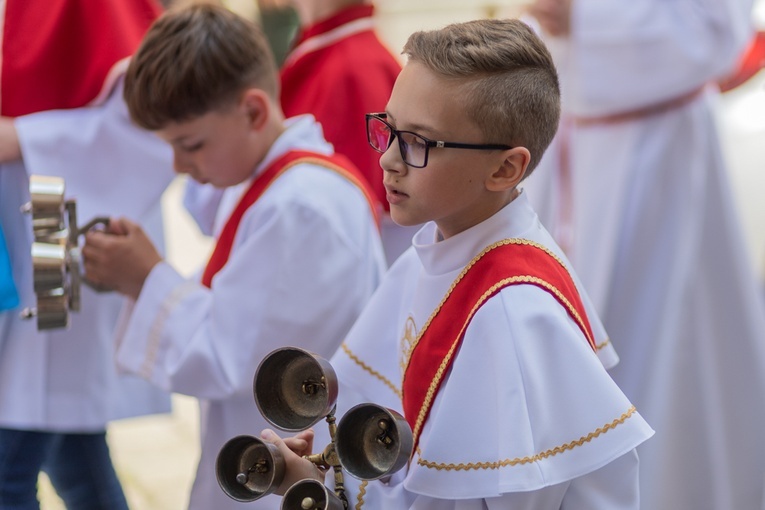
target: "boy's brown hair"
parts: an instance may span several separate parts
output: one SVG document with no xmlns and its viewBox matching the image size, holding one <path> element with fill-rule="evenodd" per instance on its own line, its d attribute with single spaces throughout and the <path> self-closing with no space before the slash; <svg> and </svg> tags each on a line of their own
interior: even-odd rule
<svg viewBox="0 0 765 510">
<path fill-rule="evenodd" d="M 189 120 L 236 102 L 244 90 L 253 87 L 263 90 L 277 101 L 279 92 L 277 67 L 266 38 L 258 26 L 223 7 L 206 2 L 167 12 L 155 21 L 146 34 L 138 50 L 131 59 L 125 78 L 124 97 L 133 120 L 141 127 L 151 130 L 161 129 L 169 123 Z"/>
<path fill-rule="evenodd" d="M 493 20 L 486 19 L 454 24 L 439 30 L 415 33 L 410 36 L 403 50 L 410 60 L 418 62 L 445 78 L 464 81 L 464 86 L 459 87 L 467 116 L 480 128 L 486 137 L 486 143 L 506 144 L 514 147 L 523 146 L 531 152 L 531 158 L 524 177 L 528 176 L 536 166 L 555 135 L 560 117 L 560 90 L 557 72 L 550 54 L 543 42 L 525 23 L 515 19 Z"/>
</svg>

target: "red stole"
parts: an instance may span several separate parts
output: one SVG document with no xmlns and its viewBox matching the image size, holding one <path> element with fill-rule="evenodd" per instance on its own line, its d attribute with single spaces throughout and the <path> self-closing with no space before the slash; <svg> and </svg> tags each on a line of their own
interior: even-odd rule
<svg viewBox="0 0 765 510">
<path fill-rule="evenodd" d="M 244 213 L 248 210 L 278 177 L 291 168 L 300 164 L 311 164 L 318 165 L 337 172 L 358 187 L 364 194 L 368 201 L 375 220 L 379 225 L 378 210 L 378 205 L 360 173 L 346 157 L 340 154 L 328 155 L 307 151 L 290 151 L 274 161 L 255 178 L 250 186 L 245 192 L 225 224 L 217 240 L 216 245 L 203 273 L 202 283 L 210 289 L 213 278 L 225 265 L 230 255 L 236 233 Z"/>
<path fill-rule="evenodd" d="M 162 10 L 160 4 L 155 0 L 8 0 L 0 3 L 0 12 L 2 56 L 0 66 L 0 114 L 13 117 L 47 110 L 82 107 L 91 103 L 107 85 L 109 72 L 121 60 L 133 54 L 149 26 Z"/>
<path fill-rule="evenodd" d="M 486 249 L 471 262 L 453 284 L 449 292 L 424 328 L 414 346 L 404 373 L 403 390 L 403 412 L 413 431 L 415 451 L 421 432 L 440 387 L 464 338 L 464 334 L 477 310 L 490 298 L 509 285 L 522 284 L 535 285 L 550 293 L 565 309 L 579 327 L 592 349 L 597 350 L 587 316 L 574 282 L 564 265 L 556 256 L 540 245 L 523 239 L 506 239 Z"/>
<path fill-rule="evenodd" d="M 739 86 L 749 79 L 762 69 L 765 65 L 765 31 L 761 30 L 756 33 L 748 47 L 740 59 L 734 72 L 719 83 L 722 93 Z"/>
</svg>

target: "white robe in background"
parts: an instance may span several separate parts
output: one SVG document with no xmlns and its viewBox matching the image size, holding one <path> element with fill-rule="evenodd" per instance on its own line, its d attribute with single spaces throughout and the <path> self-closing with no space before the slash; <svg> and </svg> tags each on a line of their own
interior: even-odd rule
<svg viewBox="0 0 765 510">
<path fill-rule="evenodd" d="M 107 101 L 100 106 L 37 113 L 14 119 L 24 161 L 0 166 L 0 219 L 8 244 L 13 271 L 21 302 L 18 308 L 0 312 L 0 427 L 80 433 L 103 431 L 111 419 L 170 411 L 170 395 L 133 376 L 118 376 L 115 369 L 113 331 L 124 300 L 115 293 L 97 293 L 82 285 L 81 312 L 71 312 L 71 326 L 67 329 L 37 331 L 36 319 L 23 320 L 18 317 L 22 308 L 36 306 L 30 249 L 33 238 L 31 216 L 20 212 L 20 207 L 29 201 L 29 174 L 64 177 L 66 199 L 76 199 L 80 226 L 96 216 L 127 216 L 136 219 L 162 249 L 163 243 L 160 197 L 173 176 L 170 149 L 151 133 L 134 127 L 129 120 L 120 85 L 116 87 Z"/>
<path fill-rule="evenodd" d="M 717 95 L 710 89 L 655 114 L 607 123 L 577 124 L 572 118 L 596 118 L 647 108 L 679 98 L 730 72 L 750 36 L 751 0 L 642 0 L 637 2 L 574 0 L 571 37 L 548 40 L 562 78 L 564 115 L 557 141 L 568 140 L 570 187 L 561 178 L 560 152 L 553 146 L 528 181 L 532 200 L 550 231 L 560 233 L 570 259 L 597 308 L 622 361 L 610 374 L 657 432 L 653 439 L 640 446 L 642 499 L 645 510 L 762 510 L 765 472 L 765 308 L 740 229 L 711 107 Z M 559 208 L 570 202 L 568 211 Z"/>
<path fill-rule="evenodd" d="M 605 371 L 618 360 L 585 293 L 574 276 L 600 351 L 596 354 L 562 305 L 549 293 L 533 285 L 510 285 L 486 301 L 473 317 L 454 362 L 435 399 L 411 465 L 394 475 L 388 483 L 373 481 L 366 484 L 362 508 L 376 510 L 396 509 L 511 510 L 637 510 L 638 460 L 634 448 L 653 433 Z M 401 357 L 465 266 L 486 247 L 507 238 L 523 238 L 544 245 L 566 262 L 523 194 L 489 219 L 449 239 L 436 242 L 436 225 L 428 222 L 414 237 L 413 246 L 393 265 L 332 363 L 340 379 L 338 420 L 349 407 L 361 402 L 373 402 L 401 412 Z M 352 509 L 358 502 L 358 482 L 346 475 Z M 471 469 L 455 469 L 458 464 L 473 465 Z"/>
<path fill-rule="evenodd" d="M 219 487 L 215 473 L 215 461 L 223 444 L 241 434 L 258 436 L 263 429 L 271 426 L 261 417 L 253 397 L 253 378 L 258 364 L 271 350 L 288 345 L 300 346 L 327 358 L 334 353 L 380 280 L 385 264 L 379 234 L 368 202 L 361 191 L 338 173 L 313 164 L 298 164 L 279 176 L 242 217 L 227 264 L 214 276 L 211 288 L 204 287 L 198 278 L 185 279 L 165 262 L 153 268 L 124 326 L 118 349 L 118 362 L 121 368 L 140 375 L 161 388 L 201 399 L 201 456 L 189 506 L 192 510 L 278 508 L 279 500 L 273 495 L 245 505 L 230 499 Z M 310 150 L 330 155 L 332 148 L 322 137 L 320 127 L 310 115 L 288 120 L 288 128 L 277 140 L 255 172 L 261 171 L 271 162 L 290 150 Z M 250 181 L 225 190 L 219 207 L 208 207 L 207 212 L 217 211 L 218 221 L 197 217 L 203 225 L 216 225 L 217 234 Z"/>
</svg>

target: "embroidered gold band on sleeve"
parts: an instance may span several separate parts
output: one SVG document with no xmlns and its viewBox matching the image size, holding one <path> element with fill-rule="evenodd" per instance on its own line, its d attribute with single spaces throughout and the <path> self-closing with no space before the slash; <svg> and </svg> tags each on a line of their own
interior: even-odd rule
<svg viewBox="0 0 765 510">
<path fill-rule="evenodd" d="M 458 471 L 481 470 L 497 469 L 532 463 L 574 449 L 611 430 L 622 424 L 636 412 L 636 408 L 632 405 L 628 410 L 615 420 L 578 439 L 531 456 L 503 460 L 494 462 L 448 463 L 441 463 L 429 461 L 422 458 L 419 448 L 417 453 L 420 457 L 417 461 L 418 465 L 431 469 L 451 471 Z"/>
<path fill-rule="evenodd" d="M 364 362 L 350 350 L 350 349 L 345 342 L 341 346 L 342 351 L 353 361 L 357 364 L 364 370 L 374 377 L 379 380 L 394 392 L 400 400 L 402 397 L 402 391 L 394 385 L 390 380 Z"/>
<path fill-rule="evenodd" d="M 191 281 L 186 281 L 171 292 L 170 296 L 163 302 L 149 330 L 145 357 L 139 373 L 144 379 L 151 379 L 153 369 L 161 341 L 161 338 L 165 323 L 174 309 L 182 299 L 196 290 L 200 285 Z"/>
</svg>

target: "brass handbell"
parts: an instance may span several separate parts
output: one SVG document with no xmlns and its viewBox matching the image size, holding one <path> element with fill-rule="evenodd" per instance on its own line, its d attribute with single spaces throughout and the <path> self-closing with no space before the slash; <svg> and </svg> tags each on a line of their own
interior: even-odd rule
<svg viewBox="0 0 765 510">
<path fill-rule="evenodd" d="M 216 460 L 216 476 L 221 489 L 232 499 L 242 502 L 247 502 L 256 500 L 275 491 L 281 483 L 285 474 L 285 466 L 284 459 L 276 446 L 251 436 L 242 435 L 229 440 L 220 451 Z"/>
<path fill-rule="evenodd" d="M 20 317 L 28 319 L 36 316 L 38 330 L 54 329 L 67 327 L 69 323 L 69 311 L 80 311 L 80 290 L 82 279 L 80 273 L 80 257 L 78 245 L 79 236 L 100 223 L 108 226 L 109 218 L 97 217 L 81 228 L 77 228 L 76 202 L 64 198 L 65 186 L 63 178 L 32 175 L 30 179 L 30 202 L 22 207 L 22 211 L 31 214 L 34 239 L 31 250 L 34 288 L 37 300 L 36 307 L 23 309 Z"/>
<path fill-rule="evenodd" d="M 63 178 L 48 176 L 31 175 L 29 187 L 30 195 L 30 202 L 23 207 L 23 211 L 31 214 L 34 233 L 36 238 L 65 229 L 65 184 Z"/>
<path fill-rule="evenodd" d="M 356 478 L 364 480 L 376 480 L 394 473 L 406 465 L 413 449 L 413 435 L 410 427 L 402 415 L 390 409 L 372 403 L 364 403 L 351 408 L 339 421 L 335 438 L 335 448 L 341 464 L 346 471 Z"/>
<path fill-rule="evenodd" d="M 302 480 L 294 484 L 284 493 L 281 510 L 344 510 L 349 508 L 344 483 L 344 469 L 360 480 L 376 480 L 392 474 L 406 465 L 412 454 L 413 438 L 411 429 L 403 416 L 393 410 L 374 404 L 361 404 L 352 408 L 336 424 L 335 409 L 338 392 L 338 378 L 329 362 L 317 355 L 296 347 L 285 347 L 271 352 L 258 366 L 253 383 L 254 396 L 260 412 L 269 423 L 280 429 L 295 432 L 305 430 L 324 418 L 329 428 L 330 442 L 322 452 L 303 457 L 323 469 L 333 468 L 334 491 L 330 491 L 324 484 L 312 479 Z M 284 479 L 284 459 L 274 446 L 249 436 L 240 436 L 229 441 L 219 453 L 216 467 L 219 484 L 227 495 L 238 501 L 251 501 L 275 491 Z"/>
<path fill-rule="evenodd" d="M 304 479 L 293 484 L 285 493 L 282 500 L 281 510 L 345 510 L 346 507 L 341 499 L 321 483 L 316 480 L 310 479 Z"/>
<path fill-rule="evenodd" d="M 263 417 L 274 426 L 285 431 L 296 432 L 307 429 L 332 413 L 338 394 L 338 382 L 334 370 L 326 360 L 305 350 L 292 347 L 285 347 L 271 352 L 258 366 L 253 384 L 253 390 L 256 403 Z"/>
</svg>

